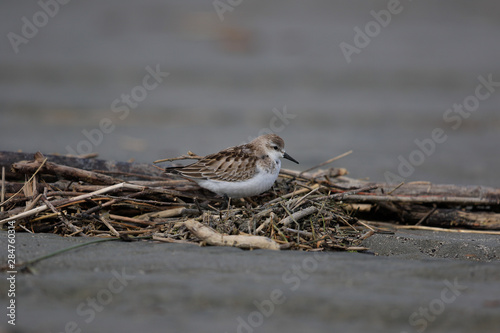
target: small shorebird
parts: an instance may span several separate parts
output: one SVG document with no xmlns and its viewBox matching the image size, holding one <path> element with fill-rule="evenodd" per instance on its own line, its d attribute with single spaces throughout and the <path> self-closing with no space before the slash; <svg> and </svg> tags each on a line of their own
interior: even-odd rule
<svg viewBox="0 0 500 333">
<path fill-rule="evenodd" d="M 281 166 L 281 157 L 286 158 L 298 164 L 296 160 L 285 152 L 283 139 L 276 134 L 266 134 L 258 137 L 249 143 L 225 149 L 217 153 L 208 155 L 194 163 L 183 167 L 167 167 L 165 172 L 179 175 L 195 182 L 200 186 L 222 196 L 232 198 L 238 198 L 254 196 L 264 192 L 271 188 L 278 176 Z"/>
</svg>

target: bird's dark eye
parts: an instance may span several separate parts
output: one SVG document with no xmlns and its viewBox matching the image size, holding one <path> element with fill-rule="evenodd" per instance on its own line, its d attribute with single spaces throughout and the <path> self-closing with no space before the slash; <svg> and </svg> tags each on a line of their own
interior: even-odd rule
<svg viewBox="0 0 500 333">
<path fill-rule="evenodd" d="M 274 150 L 278 151 L 280 149 L 276 146 L 272 147 L 274 148 Z"/>
</svg>

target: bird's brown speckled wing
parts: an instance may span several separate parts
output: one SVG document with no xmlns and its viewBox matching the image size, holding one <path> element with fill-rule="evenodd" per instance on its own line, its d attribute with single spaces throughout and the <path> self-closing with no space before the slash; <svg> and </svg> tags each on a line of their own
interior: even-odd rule
<svg viewBox="0 0 500 333">
<path fill-rule="evenodd" d="M 204 158 L 192 164 L 174 169 L 179 173 L 187 178 L 200 179 L 208 179 L 233 182 L 243 181 L 252 178 L 257 171 L 256 165 L 258 158 L 251 154 L 247 145 L 228 148 L 218 153 L 205 156 Z"/>
</svg>

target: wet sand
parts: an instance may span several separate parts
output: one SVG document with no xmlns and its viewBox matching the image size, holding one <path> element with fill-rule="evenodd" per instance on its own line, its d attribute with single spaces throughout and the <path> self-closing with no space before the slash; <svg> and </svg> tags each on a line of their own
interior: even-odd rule
<svg viewBox="0 0 500 333">
<path fill-rule="evenodd" d="M 239 249 L 150 242 L 111 242 L 92 245 L 34 264 L 34 274 L 17 274 L 17 290 L 18 318 L 15 332 L 89 332 L 119 331 L 168 332 L 325 332 L 330 331 L 425 332 L 497 332 L 499 322 L 500 298 L 497 291 L 500 280 L 500 241 L 498 236 L 412 231 L 405 231 L 390 235 L 375 235 L 364 242 L 373 253 L 311 253 L 284 251 L 244 251 Z M 54 235 L 17 233 L 17 260 L 25 260 L 87 241 L 81 238 L 64 238 Z M 5 244 L 6 232 L 0 232 L 1 244 Z M 0 284 L 5 291 L 8 283 L 3 277 Z M 3 331 L 14 332 L 2 321 Z M 6 249 L 2 245 L 1 256 L 6 258 Z M 4 305 L 6 296 L 3 292 L 1 296 Z"/>
</svg>

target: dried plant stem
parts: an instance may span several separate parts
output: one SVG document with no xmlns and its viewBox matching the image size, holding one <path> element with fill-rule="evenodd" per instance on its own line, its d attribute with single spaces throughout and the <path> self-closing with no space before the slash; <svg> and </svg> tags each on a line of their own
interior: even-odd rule
<svg viewBox="0 0 500 333">
<path fill-rule="evenodd" d="M 424 230 L 435 231 L 447 232 L 458 233 L 466 233 L 481 234 L 500 235 L 500 231 L 485 231 L 481 230 L 459 229 L 453 229 L 434 227 L 425 226 L 409 225 L 401 225 L 397 226 L 394 226 L 398 229 Z"/>
<path fill-rule="evenodd" d="M 0 206 L 4 206 L 4 205 L 15 197 L 21 192 L 24 191 L 25 187 L 29 184 L 30 184 L 33 179 L 40 170 L 43 167 L 47 160 L 47 158 L 45 158 L 41 163 L 39 166 L 28 181 L 23 185 L 23 187 L 7 200 L 1 203 Z M 2 222 L 4 221 L 0 221 L 0 225 L 2 225 Z"/>
<path fill-rule="evenodd" d="M 351 154 L 352 154 L 353 151 L 351 150 L 342 154 L 332 158 L 317 165 L 305 170 L 300 172 L 298 176 L 300 177 L 301 176 L 305 173 L 309 172 L 316 169 L 331 163 L 335 161 Z"/>
<path fill-rule="evenodd" d="M 152 236 L 152 239 L 157 241 L 169 243 L 176 243 L 187 244 L 200 245 L 197 243 L 184 240 L 180 240 L 167 237 L 162 237 L 156 234 Z"/>
<path fill-rule="evenodd" d="M 294 213 L 280 221 L 280 224 L 284 224 L 282 225 L 287 226 L 293 222 L 295 222 L 305 217 L 315 213 L 318 212 L 318 207 L 317 209 L 314 205 Z"/>
<path fill-rule="evenodd" d="M 61 220 L 73 233 L 80 234 L 85 237 L 86 237 L 86 235 L 82 233 L 80 229 L 75 226 L 70 222 L 67 219 L 63 213 L 58 211 L 57 210 L 48 199 L 44 196 L 42 196 L 42 200 L 46 205 L 48 207 L 56 214 L 60 217 Z"/>
<path fill-rule="evenodd" d="M 389 192 L 388 191 L 387 195 L 390 195 L 406 183 L 404 181 L 399 184 L 393 189 Z"/>
<path fill-rule="evenodd" d="M 146 187 L 141 186 L 124 183 L 119 183 L 99 190 L 97 191 L 75 197 L 67 201 L 70 202 L 74 202 L 92 197 L 93 196 L 102 194 L 114 191 L 123 188 L 138 190 L 142 190 Z M 19 219 L 28 217 L 39 213 L 44 211 L 49 208 L 47 205 L 42 205 L 30 210 L 7 218 L 0 221 L 0 226 L 7 222 Z"/>
<path fill-rule="evenodd" d="M 113 236 L 119 237 L 120 235 L 118 231 L 112 226 L 109 220 L 108 220 L 109 214 L 104 214 L 100 217 L 100 219 L 108 228 Z"/>
<path fill-rule="evenodd" d="M 322 196 L 314 198 L 315 201 L 321 201 L 327 199 L 333 199 L 337 201 L 342 201 L 349 197 L 361 192 L 367 192 L 378 188 L 377 184 L 372 186 L 369 186 L 349 191 L 327 195 L 328 196 Z M 366 195 L 362 195 L 362 197 L 369 197 Z M 372 195 L 368 196 L 372 198 Z"/>
<path fill-rule="evenodd" d="M 169 158 L 157 160 L 153 162 L 153 164 L 157 164 L 158 163 L 175 161 L 179 160 L 196 159 L 198 160 L 203 158 L 203 156 L 199 156 L 189 151 L 187 155 L 183 155 L 178 157 L 173 158 Z"/>
<path fill-rule="evenodd" d="M 449 204 L 464 205 L 487 205 L 492 203 L 492 200 L 488 198 L 463 197 L 441 196 L 412 196 L 390 195 L 392 196 L 384 195 L 349 195 L 342 199 L 348 202 L 365 203 L 363 202 L 378 203 L 396 202 L 399 203 L 424 204 L 437 203 Z"/>
</svg>

